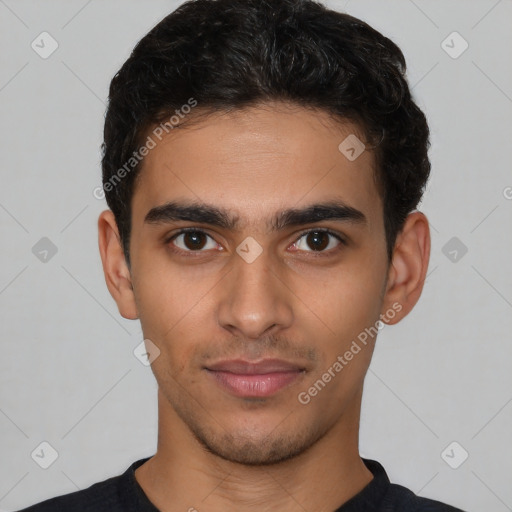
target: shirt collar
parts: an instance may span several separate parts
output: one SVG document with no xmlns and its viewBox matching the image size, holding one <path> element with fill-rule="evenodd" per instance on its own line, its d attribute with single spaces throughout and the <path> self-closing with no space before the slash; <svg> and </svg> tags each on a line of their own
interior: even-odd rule
<svg viewBox="0 0 512 512">
<path fill-rule="evenodd" d="M 374 477 L 363 489 L 333 512 L 359 512 L 363 510 L 366 512 L 378 512 L 379 506 L 388 490 L 390 482 L 383 466 L 378 462 L 374 460 L 362 458 L 365 465 L 370 470 Z M 120 494 L 120 499 L 122 499 L 127 510 L 131 510 L 141 512 L 159 512 L 159 510 L 152 504 L 135 477 L 135 470 L 152 457 L 146 457 L 135 462 L 129 467 L 125 473 Z"/>
</svg>

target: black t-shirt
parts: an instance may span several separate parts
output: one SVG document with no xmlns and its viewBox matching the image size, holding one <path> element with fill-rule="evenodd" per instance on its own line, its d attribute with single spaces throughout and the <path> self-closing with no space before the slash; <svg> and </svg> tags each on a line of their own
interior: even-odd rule
<svg viewBox="0 0 512 512">
<path fill-rule="evenodd" d="M 123 474 L 92 485 L 88 488 L 65 495 L 52 498 L 24 509 L 18 512 L 160 512 L 149 500 L 135 478 L 135 469 L 151 458 L 147 457 L 133 463 Z M 389 479 L 382 465 L 376 461 L 362 458 L 365 464 L 375 477 L 367 486 L 334 512 L 464 512 L 458 509 L 440 502 L 416 496 L 413 492 L 402 486 L 390 483 Z"/>
</svg>

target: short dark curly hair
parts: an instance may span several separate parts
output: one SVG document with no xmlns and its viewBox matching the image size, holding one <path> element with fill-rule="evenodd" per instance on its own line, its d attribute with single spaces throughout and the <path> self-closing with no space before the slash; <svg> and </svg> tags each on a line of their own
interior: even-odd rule
<svg viewBox="0 0 512 512">
<path fill-rule="evenodd" d="M 429 130 L 426 117 L 413 100 L 405 77 L 406 65 L 404 55 L 396 44 L 364 22 L 347 14 L 331 10 L 314 0 L 191 0 L 184 3 L 161 21 L 137 43 L 130 56 L 111 81 L 102 148 L 103 187 L 108 205 L 114 214 L 128 265 L 131 222 L 131 203 L 136 177 L 141 167 L 141 150 L 150 128 L 191 110 L 190 105 L 197 105 L 187 118 L 200 118 L 204 114 L 230 111 L 273 101 L 282 101 L 323 110 L 342 122 L 347 120 L 357 124 L 374 152 L 376 167 L 376 180 L 382 200 L 388 259 L 392 256 L 394 245 L 408 214 L 416 208 L 422 196 L 430 173 L 429 148 Z M 173 122 L 162 125 L 172 128 Z"/>
</svg>

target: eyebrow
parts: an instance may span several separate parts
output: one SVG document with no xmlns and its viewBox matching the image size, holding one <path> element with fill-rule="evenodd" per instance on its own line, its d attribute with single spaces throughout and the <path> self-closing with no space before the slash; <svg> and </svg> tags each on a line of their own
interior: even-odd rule
<svg viewBox="0 0 512 512">
<path fill-rule="evenodd" d="M 240 228 L 240 219 L 238 215 L 233 215 L 226 210 L 205 203 L 184 203 L 171 201 L 153 208 L 145 215 L 144 223 L 151 224 L 164 224 L 179 221 L 186 221 L 207 224 L 228 230 L 236 230 Z M 330 201 L 311 205 L 301 208 L 292 208 L 278 211 L 267 224 L 271 231 L 282 230 L 286 228 L 323 221 L 343 221 L 363 225 L 367 225 L 367 218 L 361 211 L 341 201 Z"/>
</svg>

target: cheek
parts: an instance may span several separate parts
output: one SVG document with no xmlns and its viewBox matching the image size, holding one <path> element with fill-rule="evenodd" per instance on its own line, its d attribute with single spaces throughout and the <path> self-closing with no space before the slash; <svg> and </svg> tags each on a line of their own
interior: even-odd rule
<svg viewBox="0 0 512 512">
<path fill-rule="evenodd" d="M 337 302 L 334 296 L 331 303 L 337 303 L 338 314 L 335 318 L 337 330 L 343 333 L 352 339 L 356 337 L 366 328 L 372 325 L 378 320 L 381 306 L 381 301 L 380 294 L 381 284 L 375 280 L 369 282 L 359 281 L 352 283 L 354 285 L 347 288 L 347 292 L 339 295 Z"/>
<path fill-rule="evenodd" d="M 328 335 L 328 339 L 332 339 L 337 348 L 356 336 L 367 327 L 374 324 L 378 320 L 382 302 L 381 293 L 384 281 L 384 274 L 375 267 L 375 262 L 369 262 L 365 265 L 345 265 L 321 274 L 316 273 L 315 278 L 298 279 L 293 287 L 304 306 L 306 314 L 304 318 L 312 329 L 316 326 Z"/>
<path fill-rule="evenodd" d="M 164 268 L 160 270 L 154 265 L 145 267 L 139 266 L 140 274 L 143 278 L 134 280 L 134 289 L 143 335 L 157 345 L 160 350 L 160 355 L 152 365 L 155 375 L 163 375 L 162 371 L 176 377 L 184 371 L 196 353 L 198 333 L 207 330 L 212 317 L 208 314 L 212 307 L 212 289 L 215 285 L 216 280 L 193 278 L 185 272 L 180 272 L 175 269 Z"/>
<path fill-rule="evenodd" d="M 145 333 L 157 335 L 170 334 L 174 327 L 184 322 L 190 322 L 201 310 L 209 292 L 215 284 L 215 279 L 211 276 L 199 274 L 197 266 L 189 269 L 172 264 L 168 258 L 148 254 L 147 258 L 138 260 L 134 267 L 138 269 L 133 279 L 134 285 L 134 291 L 141 322 Z"/>
<path fill-rule="evenodd" d="M 302 328 L 316 335 L 315 345 L 321 354 L 321 361 L 302 388 L 302 394 L 297 398 L 301 404 L 305 399 L 310 400 L 309 406 L 320 416 L 329 417 L 332 422 L 348 407 L 353 396 L 361 387 L 373 353 L 374 340 L 372 328 L 379 319 L 381 301 L 380 296 L 383 278 L 381 274 L 370 272 L 359 272 L 353 266 L 349 269 L 341 269 L 318 287 L 312 302 L 320 320 L 309 314 L 308 325 L 303 324 Z M 319 331 L 317 326 L 322 324 L 330 329 L 324 327 Z"/>
</svg>

